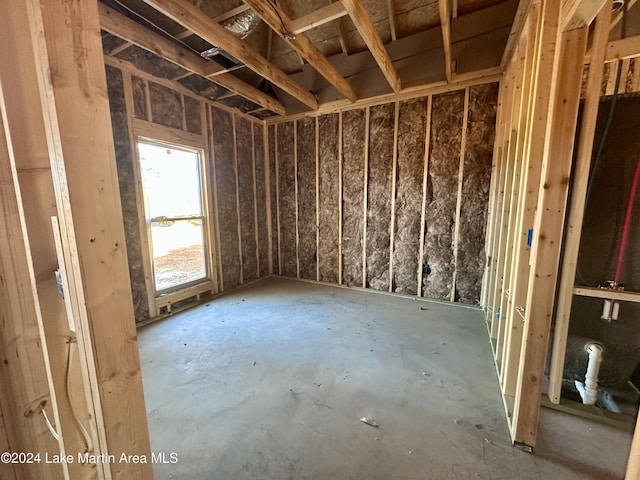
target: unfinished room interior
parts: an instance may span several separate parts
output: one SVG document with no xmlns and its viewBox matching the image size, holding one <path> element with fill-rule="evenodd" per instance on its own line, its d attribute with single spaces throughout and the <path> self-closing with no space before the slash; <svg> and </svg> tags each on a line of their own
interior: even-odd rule
<svg viewBox="0 0 640 480">
<path fill-rule="evenodd" d="M 28 479 L 613 479 L 640 480 L 640 193 L 640 5 L 628 0 L 4 0 L 0 26 L 0 479 Z"/>
</svg>

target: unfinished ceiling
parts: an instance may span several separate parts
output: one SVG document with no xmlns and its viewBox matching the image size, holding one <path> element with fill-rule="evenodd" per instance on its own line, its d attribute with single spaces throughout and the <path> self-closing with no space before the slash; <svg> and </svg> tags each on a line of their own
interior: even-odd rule
<svg viewBox="0 0 640 480">
<path fill-rule="evenodd" d="M 327 103 L 348 105 L 356 100 L 430 84 L 450 83 L 499 68 L 518 3 L 514 0 L 344 0 L 245 0 L 101 0 L 100 11 L 105 55 L 113 61 L 130 63 L 140 70 L 177 82 L 196 93 L 262 119 L 272 116 L 316 110 Z"/>
</svg>

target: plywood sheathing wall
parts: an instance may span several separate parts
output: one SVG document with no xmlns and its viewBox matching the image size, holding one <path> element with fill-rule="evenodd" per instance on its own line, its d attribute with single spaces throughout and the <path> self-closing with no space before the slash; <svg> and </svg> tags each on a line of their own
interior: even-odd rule
<svg viewBox="0 0 640 480">
<path fill-rule="evenodd" d="M 149 297 L 153 290 L 145 273 L 145 254 L 149 247 L 140 232 L 144 229 L 144 220 L 140 218 L 141 192 L 136 192 L 136 181 L 133 138 L 130 132 L 135 119 L 150 122 L 159 126 L 203 136 L 210 132 L 211 143 L 204 155 L 210 175 L 206 182 L 213 202 L 209 211 L 214 213 L 209 220 L 212 242 L 213 276 L 217 276 L 218 290 L 229 290 L 269 273 L 267 194 L 272 196 L 271 204 L 275 205 L 275 178 L 270 178 L 271 189 L 267 192 L 265 171 L 275 177 L 275 165 L 265 163 L 264 126 L 226 109 L 214 107 L 204 99 L 175 90 L 146 74 L 139 75 L 108 65 L 106 67 L 113 129 L 130 273 L 136 320 L 141 321 L 150 316 Z M 130 99 L 126 98 L 126 76 L 130 77 Z M 131 106 L 130 119 L 127 113 L 127 99 Z M 277 252 L 277 239 L 273 244 Z M 275 226 L 275 210 L 272 221 Z M 272 234 L 278 238 L 274 228 Z"/>
<path fill-rule="evenodd" d="M 424 281 L 423 296 L 449 300 L 453 289 L 457 302 L 479 303 L 484 261 L 484 243 L 498 87 L 495 83 L 433 97 L 432 120 L 428 126 L 428 98 L 423 98 L 324 115 L 317 117 L 318 129 L 313 131 L 313 119 L 284 122 L 268 128 L 277 133 L 276 147 L 271 150 L 278 167 L 277 204 L 281 275 L 313 279 L 316 260 L 320 280 L 352 286 L 365 286 L 378 290 L 417 295 L 419 277 Z M 426 170 L 428 182 L 426 186 L 424 240 L 420 238 L 422 227 L 423 181 Z M 311 168 L 310 162 L 317 147 L 318 170 Z M 431 148 L 425 160 L 426 132 Z M 466 94 L 469 116 L 464 120 Z M 422 243 L 424 259 L 418 258 Z M 312 220 L 317 205 L 317 223 Z"/>
<path fill-rule="evenodd" d="M 107 65 L 106 70 L 109 100 L 117 166 L 127 252 L 135 318 L 141 320 L 149 317 L 149 308 L 143 261 L 136 195 L 136 190 L 132 149 L 125 103 L 125 96 L 122 71 Z M 140 100 L 141 95 L 135 95 L 136 89 L 133 97 L 138 99 L 134 104 L 141 103 L 135 110 L 141 112 L 146 111 L 146 100 L 142 104 Z M 143 92 L 145 87 L 138 83 L 137 88 Z"/>
</svg>

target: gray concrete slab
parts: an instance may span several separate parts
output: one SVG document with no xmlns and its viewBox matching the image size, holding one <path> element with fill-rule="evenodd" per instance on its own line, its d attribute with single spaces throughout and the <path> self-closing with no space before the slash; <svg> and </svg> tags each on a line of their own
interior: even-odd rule
<svg viewBox="0 0 640 480">
<path fill-rule="evenodd" d="M 609 427 L 549 410 L 543 410 L 539 444 L 533 456 L 512 448 L 482 312 L 475 309 L 270 277 L 188 311 L 140 329 L 139 336 L 145 394 L 153 452 L 177 453 L 177 463 L 155 464 L 154 469 L 157 479 L 556 479 L 623 478 L 631 436 Z M 378 423 L 377 429 L 360 421 L 363 416 Z"/>
</svg>

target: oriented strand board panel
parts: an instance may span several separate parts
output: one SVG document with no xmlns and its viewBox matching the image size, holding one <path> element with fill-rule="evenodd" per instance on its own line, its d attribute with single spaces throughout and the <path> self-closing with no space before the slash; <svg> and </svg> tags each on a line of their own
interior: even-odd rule
<svg viewBox="0 0 640 480">
<path fill-rule="evenodd" d="M 262 126 L 255 124 L 254 129 L 255 176 L 256 192 L 256 213 L 257 227 L 258 249 L 258 268 L 260 277 L 264 276 L 268 274 L 268 236 L 267 221 L 266 198 L 267 193 L 265 189 L 265 169 L 264 146 L 264 132 Z"/>
<path fill-rule="evenodd" d="M 393 292 L 416 295 L 418 284 L 417 276 L 419 261 L 420 235 L 420 224 L 422 205 L 422 187 L 424 171 L 424 159 L 427 104 L 427 98 L 421 98 L 400 103 L 398 130 L 397 176 L 395 207 L 395 228 L 393 272 Z"/>
<path fill-rule="evenodd" d="M 319 274 L 320 281 L 334 283 L 339 283 L 339 203 L 340 199 L 339 184 L 339 178 L 338 124 L 339 118 L 337 113 L 319 117 L 319 200 L 319 240 L 318 244 Z"/>
<path fill-rule="evenodd" d="M 458 181 L 464 102 L 464 90 L 433 97 L 431 137 L 430 142 L 431 147 L 428 178 L 430 191 L 426 207 L 426 229 L 424 251 L 424 260 L 427 271 L 424 281 L 423 296 L 437 299 L 450 299 L 453 277 L 453 262 L 454 258 L 453 247 L 457 201 Z"/>
<path fill-rule="evenodd" d="M 277 188 L 276 165 L 275 144 L 276 146 L 275 135 L 275 126 L 268 126 L 268 166 L 270 185 L 270 190 L 267 194 L 270 196 L 271 210 L 271 218 L 272 230 L 271 234 L 272 242 L 272 264 L 273 274 L 279 274 L 279 251 L 278 218 L 278 199 L 276 190 Z"/>
<path fill-rule="evenodd" d="M 305 118 L 297 122 L 297 169 L 298 191 L 298 253 L 300 277 L 315 280 L 317 276 L 316 216 L 316 183 L 315 118 Z"/>
<path fill-rule="evenodd" d="M 293 121 L 277 125 L 277 154 L 278 168 L 279 200 L 280 242 L 280 250 L 282 270 L 281 275 L 292 277 L 297 277 L 296 213 L 296 195 L 295 186 L 296 182 L 295 169 Z"/>
<path fill-rule="evenodd" d="M 366 248 L 367 270 L 367 287 L 378 290 L 387 291 L 389 286 L 391 200 L 393 157 L 394 103 L 370 107 L 369 157 L 368 195 L 367 216 L 367 241 Z"/>
<path fill-rule="evenodd" d="M 133 97 L 134 111 L 133 113 L 135 117 L 140 119 L 147 120 L 147 101 L 146 88 L 147 90 L 146 82 L 142 79 L 132 74 L 132 83 Z"/>
<path fill-rule="evenodd" d="M 469 88 L 469 112 L 464 163 L 458 246 L 458 259 L 456 279 L 456 290 L 460 302 L 474 304 L 479 303 L 484 268 L 486 261 L 484 242 L 486 227 L 496 115 L 498 88 L 497 83 Z"/>
<path fill-rule="evenodd" d="M 242 117 L 236 117 L 236 137 L 237 159 L 238 191 L 241 238 L 243 281 L 248 282 L 257 279 L 257 267 L 254 207 L 253 174 L 251 123 Z"/>
<path fill-rule="evenodd" d="M 202 134 L 202 120 L 201 111 L 202 105 L 197 99 L 184 95 L 184 102 L 186 125 L 186 131 L 197 134 Z"/>
<path fill-rule="evenodd" d="M 343 201 L 342 261 L 343 265 L 343 283 L 348 286 L 362 286 L 363 228 L 364 177 L 365 159 L 364 147 L 365 143 L 365 123 L 366 119 L 365 110 L 359 109 L 343 112 Z"/>
<path fill-rule="evenodd" d="M 231 114 L 225 111 L 212 107 L 212 121 L 214 152 L 214 160 L 216 180 L 221 260 L 221 266 L 224 291 L 237 287 L 240 283 L 240 263 L 238 247 L 238 221 L 236 195 L 236 178 L 234 160 L 233 124 Z"/>
<path fill-rule="evenodd" d="M 183 109 L 179 93 L 162 85 L 153 82 L 149 82 L 149 87 L 152 121 L 158 124 L 178 129 L 182 129 L 183 113 Z"/>
<path fill-rule="evenodd" d="M 109 101 L 119 183 L 120 196 L 123 216 L 128 261 L 135 316 L 136 321 L 140 321 L 149 317 L 148 300 L 145 281 L 136 194 L 135 185 L 134 166 L 128 128 L 122 75 L 121 71 L 108 65 L 106 69 Z"/>
</svg>

